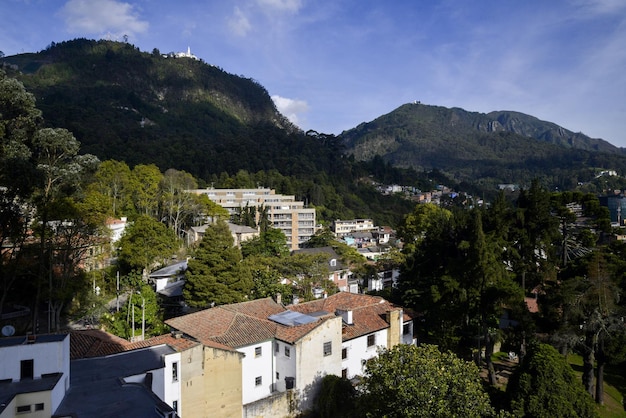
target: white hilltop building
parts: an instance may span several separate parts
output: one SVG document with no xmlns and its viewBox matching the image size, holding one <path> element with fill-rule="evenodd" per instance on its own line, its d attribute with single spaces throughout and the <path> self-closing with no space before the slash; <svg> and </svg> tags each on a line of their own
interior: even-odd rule
<svg viewBox="0 0 626 418">
<path fill-rule="evenodd" d="M 171 57 L 176 58 L 189 58 L 193 59 L 198 60 L 198 57 L 191 53 L 190 47 L 188 45 L 188 48 L 186 52 L 171 52 L 167 54 L 163 54 L 163 57 L 167 58 Z"/>
</svg>

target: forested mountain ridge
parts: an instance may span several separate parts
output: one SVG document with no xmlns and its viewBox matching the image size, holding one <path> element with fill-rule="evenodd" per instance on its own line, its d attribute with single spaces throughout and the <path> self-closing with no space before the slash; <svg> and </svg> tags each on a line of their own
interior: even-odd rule
<svg viewBox="0 0 626 418">
<path fill-rule="evenodd" d="M 293 148 L 302 149 L 303 133 L 278 112 L 266 89 L 254 80 L 230 74 L 217 67 L 192 58 L 165 57 L 156 49 L 151 53 L 146 53 L 127 43 L 77 39 L 52 45 L 42 52 L 6 57 L 1 60 L 9 74 L 18 78 L 37 99 L 37 105 L 49 125 L 67 128 L 81 141 L 81 152 L 96 154 L 99 158 L 124 160 L 132 165 L 139 163 L 154 163 L 164 170 L 173 167 L 185 170 L 200 178 L 224 171 L 232 173 L 241 168 L 253 172 L 259 170 L 290 166 L 284 161 L 293 155 Z"/>
<path fill-rule="evenodd" d="M 353 190 L 357 179 L 373 173 L 381 180 L 422 187 L 417 178 L 435 169 L 449 179 L 443 182 L 452 187 L 465 183 L 465 190 L 493 192 L 499 183 L 515 183 L 525 187 L 535 178 L 540 178 L 546 186 L 568 191 L 594 179 L 599 170 L 614 170 L 621 174 L 626 173 L 626 153 L 602 139 L 595 139 L 518 112 L 493 112 L 485 114 L 416 103 L 404 105 L 388 114 L 344 132 L 337 136 L 314 132 L 304 133 L 279 113 L 265 88 L 252 79 L 230 74 L 215 66 L 193 58 L 165 56 L 155 48 L 151 53 L 142 52 L 129 43 L 77 39 L 51 45 L 43 51 L 0 58 L 8 75 L 19 79 L 36 98 L 47 125 L 66 128 L 81 142 L 81 153 L 91 153 L 103 160 L 112 159 L 124 161 L 130 165 L 154 163 L 163 171 L 171 167 L 188 172 L 210 185 L 222 173 L 233 175 L 242 170 L 252 173 L 278 171 L 284 176 L 310 180 L 319 187 L 329 183 L 337 190 Z M 300 187 L 293 191 L 289 187 L 279 191 L 319 204 L 314 197 L 320 193 Z M 394 167 L 415 169 L 412 180 L 388 174 Z M 381 173 L 368 172 L 358 161 L 364 161 Z M 345 157 L 351 155 L 358 164 Z M 356 216 L 373 216 L 362 212 Z"/>
<path fill-rule="evenodd" d="M 349 153 L 359 160 L 366 161 L 378 156 L 396 166 L 427 170 L 436 168 L 460 180 L 473 182 L 479 180 L 485 183 L 507 182 L 528 184 L 531 178 L 548 176 L 548 182 L 569 189 L 574 188 L 578 182 L 589 181 L 596 173 L 598 168 L 612 169 L 622 173 L 626 167 L 626 159 L 623 150 L 601 139 L 592 139 L 581 133 L 574 133 L 553 123 L 542 121 L 534 117 L 517 112 L 498 111 L 487 114 L 466 111 L 462 109 L 426 105 L 417 102 L 403 105 L 388 114 L 344 132 L 340 136 Z"/>
</svg>

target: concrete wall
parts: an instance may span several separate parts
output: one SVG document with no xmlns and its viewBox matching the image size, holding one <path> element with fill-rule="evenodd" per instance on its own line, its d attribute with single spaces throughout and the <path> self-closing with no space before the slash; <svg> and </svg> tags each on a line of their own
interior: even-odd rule
<svg viewBox="0 0 626 418">
<path fill-rule="evenodd" d="M 280 392 L 268 397 L 249 404 L 244 405 L 243 410 L 243 418 L 288 418 L 295 417 L 298 411 L 296 409 L 297 404 L 296 397 L 297 396 L 296 392 L 290 390 L 286 392 Z"/>
<path fill-rule="evenodd" d="M 62 373 L 66 376 L 70 377 L 69 344 L 69 335 L 61 341 L 49 342 L 37 342 L 30 344 L 24 344 L 2 347 L 0 350 L 0 358 L 4 359 L 0 363 L 0 380 L 9 379 L 16 381 L 20 381 L 20 365 L 22 360 L 33 359 L 33 379 L 40 379 L 42 374 L 58 373 Z"/>
<path fill-rule="evenodd" d="M 6 407 L 2 414 L 0 414 L 0 418 L 18 417 L 39 418 L 49 418 L 54 412 L 58 406 L 52 408 L 51 395 L 51 391 L 43 391 L 41 392 L 37 392 L 18 394 Z M 15 408 L 23 406 L 30 406 L 30 412 L 25 412 L 17 413 Z M 36 409 L 36 404 L 43 404 L 43 409 L 38 411 Z M 62 382 L 59 382 L 58 386 L 62 386 Z"/>
<path fill-rule="evenodd" d="M 242 417 L 242 356 L 240 352 L 222 350 L 204 346 L 204 363 L 203 390 L 204 394 L 201 402 L 196 399 L 194 403 L 185 405 L 185 418 L 192 416 L 205 417 Z"/>
<path fill-rule="evenodd" d="M 321 380 L 325 375 L 330 374 L 341 376 L 341 358 L 342 340 L 341 336 L 342 322 L 342 317 L 333 317 L 326 320 L 296 343 L 296 375 L 295 388 L 298 392 L 298 408 L 303 411 L 312 409 L 320 388 Z M 331 343 L 331 355 L 324 355 L 324 345 L 327 341 Z"/>
<path fill-rule="evenodd" d="M 207 399 L 205 399 L 204 376 L 204 349 L 202 345 L 198 345 L 181 352 L 181 363 L 180 367 L 181 377 L 181 397 L 179 403 L 179 415 L 184 418 L 207 417 Z"/>
</svg>

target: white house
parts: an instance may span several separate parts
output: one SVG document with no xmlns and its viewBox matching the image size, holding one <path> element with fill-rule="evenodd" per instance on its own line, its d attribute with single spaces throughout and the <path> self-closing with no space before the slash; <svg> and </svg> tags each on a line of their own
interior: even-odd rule
<svg viewBox="0 0 626 418">
<path fill-rule="evenodd" d="M 70 357 L 69 336 L 65 334 L 53 334 L 49 335 L 33 335 L 5 338 L 0 339 L 0 386 L 0 418 L 19 416 L 30 417 L 49 417 L 56 412 L 70 386 Z"/>
<path fill-rule="evenodd" d="M 255 416 L 279 413 L 275 406 L 271 409 L 269 399 L 274 399 L 279 393 L 293 393 L 298 410 L 311 409 L 320 387 L 321 379 L 328 374 L 351 378 L 362 373 L 364 361 L 376 355 L 379 347 L 389 348 L 401 343 L 414 344 L 412 318 L 400 308 L 379 297 L 340 292 L 325 298 L 300 304 L 285 306 L 269 298 L 235 304 L 219 306 L 168 320 L 166 324 L 204 344 L 219 344 L 231 347 L 243 354 L 241 380 L 244 416 Z M 245 412 L 255 410 L 254 414 Z"/>
</svg>

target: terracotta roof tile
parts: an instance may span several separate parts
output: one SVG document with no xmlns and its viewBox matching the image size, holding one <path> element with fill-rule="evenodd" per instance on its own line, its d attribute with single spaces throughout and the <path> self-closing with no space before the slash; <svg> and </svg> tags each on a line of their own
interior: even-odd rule
<svg viewBox="0 0 626 418">
<path fill-rule="evenodd" d="M 327 298 L 285 307 L 268 298 L 228 305 L 223 305 L 167 320 L 166 323 L 175 329 L 181 331 L 208 346 L 221 345 L 233 348 L 237 348 L 276 338 L 289 343 L 295 343 L 329 318 L 333 318 L 337 309 L 353 310 L 353 325 L 343 325 L 343 339 L 347 340 L 389 327 L 386 321 L 386 312 L 402 308 L 380 297 L 344 292 L 340 292 Z M 313 315 L 319 320 L 306 324 L 293 326 L 283 325 L 268 319 L 272 315 L 279 314 L 288 310 Z M 411 320 L 411 315 L 405 312 L 404 316 L 405 320 Z"/>
<path fill-rule="evenodd" d="M 292 305 L 288 306 L 289 309 L 300 312 L 310 314 L 317 312 L 324 311 L 333 314 L 339 309 L 344 310 L 351 310 L 353 313 L 353 325 L 344 324 L 342 331 L 342 339 L 345 341 L 389 327 L 386 317 L 386 312 L 403 308 L 394 304 L 378 296 L 374 296 L 344 292 L 340 292 L 326 298 L 296 305 Z M 404 321 L 408 321 L 412 320 L 412 314 L 407 311 L 403 311 L 403 317 Z"/>
<path fill-rule="evenodd" d="M 133 342 L 133 343 L 102 330 L 93 329 L 91 330 L 79 330 L 70 332 L 70 358 L 75 359 L 96 357 L 100 357 L 138 349 L 166 344 L 178 351 L 183 351 L 200 343 L 183 337 L 177 338 L 169 334 L 153 337 L 144 341 Z"/>
</svg>

